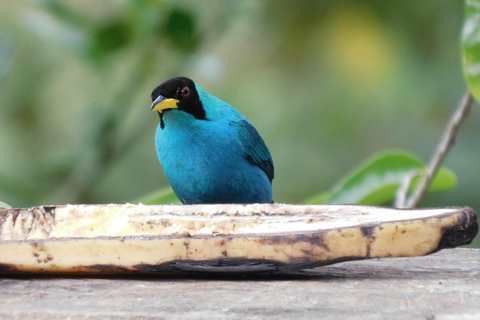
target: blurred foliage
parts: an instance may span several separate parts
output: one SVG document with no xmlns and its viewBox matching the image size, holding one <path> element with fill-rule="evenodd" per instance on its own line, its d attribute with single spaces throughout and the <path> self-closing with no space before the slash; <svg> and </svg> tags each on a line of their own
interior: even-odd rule
<svg viewBox="0 0 480 320">
<path fill-rule="evenodd" d="M 480 100 L 480 1 L 476 0 L 465 1 L 465 19 L 462 36 L 463 54 L 463 64 L 465 76 L 470 90 L 477 100 Z"/>
<path fill-rule="evenodd" d="M 193 51 L 197 46 L 199 42 L 195 27 L 195 18 L 190 12 L 181 10 L 172 10 L 167 17 L 166 22 L 164 26 L 161 31 L 165 36 L 172 48 L 182 50 L 189 51 Z"/>
<path fill-rule="evenodd" d="M 323 192 L 319 195 L 306 200 L 307 203 L 349 204 L 380 205 L 391 205 L 396 197 L 397 191 L 405 180 L 407 176 L 412 175 L 412 179 L 407 194 L 411 194 L 426 170 L 426 165 L 419 159 L 415 156 L 407 152 L 401 151 L 388 151 L 374 156 L 354 170 L 328 193 Z M 430 192 L 442 192 L 449 191 L 455 187 L 457 182 L 456 176 L 452 171 L 445 168 L 440 168 L 431 183 L 428 190 Z"/>
<path fill-rule="evenodd" d="M 394 147 L 409 150 L 426 160 L 430 158 L 447 120 L 465 89 L 461 65 L 460 33 L 463 19 L 463 7 L 460 1 L 440 0 L 389 2 L 374 0 L 280 2 L 276 1 L 182 1 L 160 0 L 82 1 L 38 0 L 38 1 L 0 1 L 0 200 L 17 207 L 54 203 L 103 203 L 129 201 L 169 186 L 155 154 L 153 138 L 159 118 L 149 112 L 151 90 L 167 78 L 181 75 L 193 78 L 211 93 L 232 104 L 254 123 L 269 147 L 275 161 L 274 199 L 278 202 L 299 202 L 333 186 L 363 159 L 378 151 Z M 428 195 L 425 206 L 468 205 L 479 211 L 478 178 L 478 132 L 479 111 L 477 107 L 461 130 L 459 138 L 445 165 L 455 171 L 458 177 L 458 188 L 441 195 Z"/>
<path fill-rule="evenodd" d="M 180 204 L 179 198 L 178 199 L 170 186 L 165 187 L 149 193 L 131 202 L 138 203 L 147 205 L 166 204 Z"/>
</svg>

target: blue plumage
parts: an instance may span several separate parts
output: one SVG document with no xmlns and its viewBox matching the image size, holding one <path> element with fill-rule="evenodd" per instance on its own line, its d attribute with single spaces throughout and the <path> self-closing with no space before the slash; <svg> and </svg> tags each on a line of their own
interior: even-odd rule
<svg viewBox="0 0 480 320">
<path fill-rule="evenodd" d="M 175 78 L 167 81 L 155 89 L 152 94 L 152 110 L 159 112 L 161 120 L 156 132 L 155 141 L 158 156 L 167 177 L 174 191 L 181 201 L 186 204 L 201 203 L 272 203 L 271 182 L 274 176 L 273 162 L 268 149 L 256 130 L 245 117 L 227 103 L 209 94 L 198 85 L 188 78 Z"/>
</svg>

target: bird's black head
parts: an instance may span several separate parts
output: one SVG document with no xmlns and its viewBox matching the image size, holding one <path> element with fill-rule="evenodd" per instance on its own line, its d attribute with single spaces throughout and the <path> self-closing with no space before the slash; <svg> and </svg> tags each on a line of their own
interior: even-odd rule
<svg viewBox="0 0 480 320">
<path fill-rule="evenodd" d="M 201 101 L 200 100 L 195 84 L 191 79 L 184 77 L 178 77 L 167 80 L 154 89 L 151 96 L 153 102 L 151 106 L 151 111 L 159 111 L 161 122 L 163 128 L 163 112 L 172 109 L 178 109 L 189 113 L 199 120 L 206 120 L 206 114 Z"/>
</svg>

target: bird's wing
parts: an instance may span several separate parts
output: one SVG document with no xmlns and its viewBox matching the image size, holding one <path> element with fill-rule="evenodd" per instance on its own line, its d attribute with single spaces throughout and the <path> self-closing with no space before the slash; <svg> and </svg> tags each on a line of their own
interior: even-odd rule
<svg viewBox="0 0 480 320">
<path fill-rule="evenodd" d="M 274 177 L 274 167 L 272 158 L 268 149 L 263 140 L 255 128 L 246 120 L 242 119 L 240 122 L 240 126 L 239 135 L 240 139 L 245 151 L 247 160 L 259 167 L 265 172 L 265 173 L 271 182 Z"/>
</svg>

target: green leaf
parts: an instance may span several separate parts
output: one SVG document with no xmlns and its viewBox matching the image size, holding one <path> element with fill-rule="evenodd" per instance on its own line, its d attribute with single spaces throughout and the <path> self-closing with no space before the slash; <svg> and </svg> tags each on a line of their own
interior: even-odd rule
<svg viewBox="0 0 480 320">
<path fill-rule="evenodd" d="M 330 204 L 359 204 L 380 205 L 392 202 L 395 197 L 397 191 L 407 174 L 415 173 L 417 177 L 413 179 L 409 192 L 412 192 L 418 183 L 426 168 L 425 164 L 417 157 L 407 152 L 401 151 L 391 151 L 374 156 L 349 175 L 340 184 L 335 187 L 331 196 L 326 202 Z M 435 192 L 448 191 L 455 187 L 457 181 L 456 176 L 452 171 L 442 167 L 437 173 L 429 187 L 428 192 Z"/>
<path fill-rule="evenodd" d="M 436 174 L 433 180 L 432 180 L 428 189 L 429 192 L 444 192 L 452 190 L 457 184 L 457 177 L 455 173 L 451 170 L 445 167 L 441 167 Z M 423 174 L 413 179 L 409 192 L 413 192 L 417 186 L 423 176 Z"/>
<path fill-rule="evenodd" d="M 465 77 L 470 90 L 475 98 L 480 101 L 480 0 L 465 0 L 465 18 L 462 35 L 463 59 L 463 68 Z"/>
<path fill-rule="evenodd" d="M 136 203 L 140 203 L 148 205 L 163 204 L 178 204 L 180 203 L 178 199 L 173 191 L 170 187 L 166 187 L 152 192 L 146 195 L 141 197 L 133 202 Z"/>
</svg>

